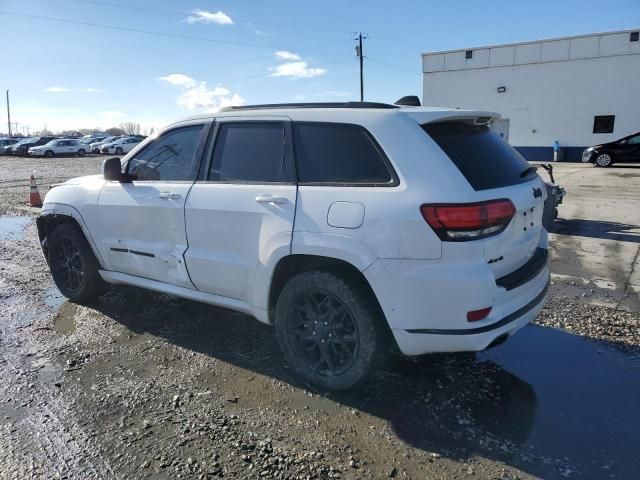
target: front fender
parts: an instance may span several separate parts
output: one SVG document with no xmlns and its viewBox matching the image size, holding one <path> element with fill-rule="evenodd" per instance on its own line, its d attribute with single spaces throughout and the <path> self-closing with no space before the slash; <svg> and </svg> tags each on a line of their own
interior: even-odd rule
<svg viewBox="0 0 640 480">
<path fill-rule="evenodd" d="M 84 219 L 78 210 L 74 207 L 70 205 L 57 203 L 47 202 L 43 207 L 38 221 L 39 225 L 42 220 L 39 219 L 47 219 L 48 217 L 59 216 L 64 216 L 72 218 L 80 228 L 88 242 L 93 252 L 101 267 L 104 268 L 105 263 L 100 255 L 95 242 L 87 225 Z"/>
</svg>

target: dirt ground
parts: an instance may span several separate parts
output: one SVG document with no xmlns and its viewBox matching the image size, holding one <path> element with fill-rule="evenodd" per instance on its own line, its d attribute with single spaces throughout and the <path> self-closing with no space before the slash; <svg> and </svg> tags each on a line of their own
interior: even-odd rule
<svg viewBox="0 0 640 480">
<path fill-rule="evenodd" d="M 434 355 L 412 360 L 396 359 L 358 391 L 337 394 L 307 390 L 284 364 L 271 328 L 241 314 L 132 288 L 113 288 L 90 306 L 67 303 L 55 288 L 39 249 L 34 220 L 38 210 L 25 207 L 29 175 L 35 170 L 40 189 L 74 176 L 98 173 L 102 157 L 27 159 L 0 157 L 0 478 L 151 478 L 412 479 L 637 478 L 640 473 L 640 267 L 640 167 L 592 168 L 588 165 L 557 165 L 557 180 L 569 192 L 550 240 L 553 284 L 548 304 L 536 320 L 504 344 L 476 355 Z"/>
</svg>

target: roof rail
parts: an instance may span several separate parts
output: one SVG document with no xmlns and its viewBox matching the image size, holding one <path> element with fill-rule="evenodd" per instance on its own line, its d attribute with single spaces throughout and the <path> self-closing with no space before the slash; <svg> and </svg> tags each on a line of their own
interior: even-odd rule
<svg viewBox="0 0 640 480">
<path fill-rule="evenodd" d="M 273 109 L 306 108 L 342 108 L 365 109 L 393 109 L 398 108 L 397 106 L 384 103 L 372 102 L 327 102 L 305 103 L 292 103 L 270 104 L 249 105 L 239 106 L 228 106 L 220 109 L 220 112 L 224 112 L 250 110 Z"/>
</svg>

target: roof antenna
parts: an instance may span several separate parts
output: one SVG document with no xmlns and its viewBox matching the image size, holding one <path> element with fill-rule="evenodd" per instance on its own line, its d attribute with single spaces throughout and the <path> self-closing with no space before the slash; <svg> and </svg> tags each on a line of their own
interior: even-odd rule
<svg viewBox="0 0 640 480">
<path fill-rule="evenodd" d="M 408 95 L 410 96 L 405 96 L 396 101 L 394 104 L 400 106 L 421 106 L 421 103 L 419 97 L 414 95 Z"/>
</svg>

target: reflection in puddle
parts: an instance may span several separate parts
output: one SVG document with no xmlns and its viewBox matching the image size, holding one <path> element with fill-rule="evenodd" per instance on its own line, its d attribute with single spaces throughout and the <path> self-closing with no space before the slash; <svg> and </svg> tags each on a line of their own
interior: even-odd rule
<svg viewBox="0 0 640 480">
<path fill-rule="evenodd" d="M 521 424 L 520 412 L 534 412 L 526 442 L 544 455 L 569 458 L 586 468 L 596 463 L 602 468 L 611 469 L 624 477 L 640 470 L 640 459 L 634 446 L 640 445 L 640 364 L 628 356 L 581 337 L 551 328 L 529 326 L 501 346 L 483 353 L 478 358 L 493 361 L 531 387 L 532 398 L 520 397 L 521 389 L 515 389 L 515 402 L 509 412 L 512 422 L 505 418 L 504 412 L 491 413 L 491 409 L 484 410 L 476 418 L 490 430 L 499 426 L 501 437 L 517 439 L 522 432 L 509 431 Z M 535 410 L 530 403 L 535 401 Z"/>
<path fill-rule="evenodd" d="M 32 222 L 32 218 L 28 216 L 20 216 L 16 217 L 4 216 L 0 216 L 0 240 L 22 240 L 25 236 L 25 227 Z"/>
</svg>

